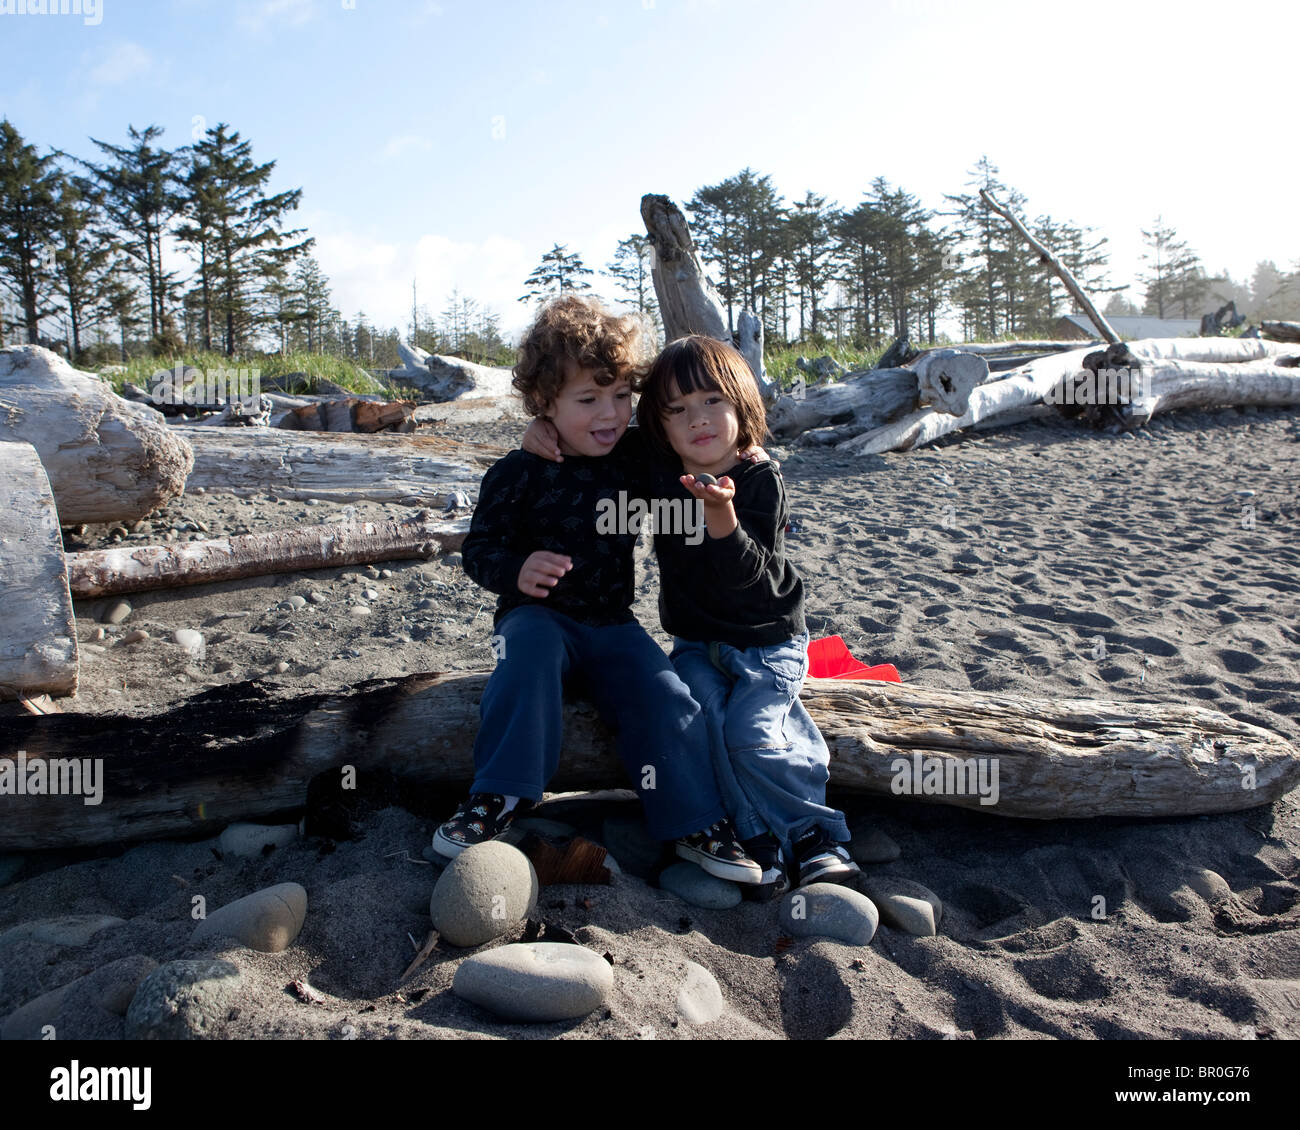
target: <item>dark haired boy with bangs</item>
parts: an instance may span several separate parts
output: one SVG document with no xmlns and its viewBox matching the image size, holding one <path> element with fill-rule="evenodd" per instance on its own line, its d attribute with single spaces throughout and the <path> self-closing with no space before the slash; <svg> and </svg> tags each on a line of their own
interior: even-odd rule
<svg viewBox="0 0 1300 1130">
<path fill-rule="evenodd" d="M 646 476 L 633 458 L 614 453 L 630 422 L 632 384 L 645 372 L 645 335 L 639 318 L 613 316 L 593 300 L 568 295 L 545 305 L 525 337 L 513 381 L 530 413 L 553 424 L 564 460 L 558 464 L 520 450 L 509 453 L 486 473 L 463 552 L 464 569 L 477 583 L 499 595 L 494 618 L 498 662 L 482 697 L 471 795 L 434 835 L 434 850 L 447 857 L 502 834 L 517 814 L 538 800 L 559 766 L 565 688 L 582 689 L 617 732 L 618 752 L 642 799 L 648 831 L 715 876 L 750 885 L 761 881 L 763 869 L 747 857 L 727 820 L 711 762 L 707 721 L 662 650 L 633 617 L 635 530 L 611 533 L 596 527 L 611 498 L 644 495 Z"/>
</svg>

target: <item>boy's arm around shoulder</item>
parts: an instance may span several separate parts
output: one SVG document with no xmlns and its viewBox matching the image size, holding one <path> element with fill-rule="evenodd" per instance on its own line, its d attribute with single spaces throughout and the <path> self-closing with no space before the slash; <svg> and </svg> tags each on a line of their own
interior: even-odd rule
<svg viewBox="0 0 1300 1130">
<path fill-rule="evenodd" d="M 745 472 L 743 487 L 739 486 L 733 504 L 738 524 L 733 533 L 721 538 L 704 537 L 704 545 L 707 558 L 717 574 L 737 588 L 752 584 L 765 572 L 776 553 L 778 537 L 788 521 L 789 510 L 780 473 L 771 461 L 755 464 Z"/>
<path fill-rule="evenodd" d="M 480 485 L 479 496 L 471 521 L 471 527 L 462 546 L 462 559 L 465 571 L 480 586 L 499 595 L 515 592 L 520 572 L 531 550 L 522 550 L 517 541 L 521 520 L 526 509 L 530 476 L 528 462 L 532 457 L 517 451 L 509 454 L 489 468 Z"/>
</svg>

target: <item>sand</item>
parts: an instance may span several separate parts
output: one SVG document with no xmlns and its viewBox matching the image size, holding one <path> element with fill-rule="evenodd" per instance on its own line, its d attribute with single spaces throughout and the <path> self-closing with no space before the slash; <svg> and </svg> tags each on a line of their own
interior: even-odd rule
<svg viewBox="0 0 1300 1130">
<path fill-rule="evenodd" d="M 1153 820 L 1024 821 L 893 798 L 835 797 L 857 829 L 885 831 L 901 848 L 900 859 L 864 869 L 925 884 L 945 907 L 937 937 L 916 938 L 882 925 L 869 947 L 783 937 L 775 903 L 715 911 L 690 906 L 627 870 L 609 885 L 543 887 L 537 915 L 614 960 L 615 992 L 606 1011 L 561 1024 L 507 1025 L 449 991 L 462 951 L 443 945 L 404 983 L 398 979 L 429 931 L 428 896 L 441 868 L 422 858 L 446 800 L 398 807 L 387 793 L 365 798 L 352 840 L 303 839 L 252 861 L 218 857 L 215 840 L 28 855 L 0 894 L 0 933 L 18 923 L 64 915 L 109 914 L 126 920 L 77 946 L 27 940 L 0 947 L 0 1017 L 119 958 L 223 958 L 239 968 L 238 1007 L 218 1034 L 234 1038 L 1183 1038 L 1293 1038 L 1300 1034 L 1300 791 L 1270 806 L 1232 815 Z M 1026 424 L 907 453 L 858 460 L 811 448 L 777 448 L 794 510 L 788 549 L 806 581 L 812 635 L 840 634 L 864 662 L 894 662 L 908 683 L 1029 695 L 1200 703 L 1280 733 L 1300 748 L 1300 564 L 1296 488 L 1300 473 L 1300 417 L 1283 411 L 1231 410 L 1161 416 L 1136 436 L 1097 433 L 1065 422 Z M 99 624 L 104 602 L 78 604 L 78 637 L 105 650 L 85 652 L 80 695 L 66 706 L 90 713 L 143 712 L 220 684 L 254 678 L 315 690 L 416 671 L 488 668 L 493 597 L 475 587 L 454 558 L 401 562 L 130 596 L 132 615 L 118 627 Z M 290 880 L 306 887 L 310 904 L 302 934 L 279 955 L 190 940 L 196 892 L 213 908 L 256 890 Z M 339 505 L 188 495 L 136 530 L 142 544 L 207 535 L 281 526 L 339 516 Z M 122 1038 L 125 1022 L 78 986 L 51 1019 L 60 1038 Z M 559 798 L 549 812 L 599 839 L 607 817 L 635 817 L 631 793 Z M 716 977 L 726 1003 L 720 1018 L 691 1025 L 675 1006 L 691 961 Z M 636 615 L 658 637 L 656 572 L 642 551 Z M 193 661 L 171 639 L 179 627 L 203 631 L 207 655 Z M 445 428 L 468 439 L 511 442 L 499 427 Z M 108 545 L 108 527 L 90 527 L 69 549 Z M 398 515 L 403 507 L 357 503 L 356 515 Z M 280 602 L 314 593 L 324 602 L 286 611 Z M 308 983 L 323 999 L 306 1004 L 289 986 Z M 1229 890 L 1216 895 L 1201 871 L 1219 874 Z M 140 627 L 151 636 L 139 644 L 118 642 Z"/>
</svg>

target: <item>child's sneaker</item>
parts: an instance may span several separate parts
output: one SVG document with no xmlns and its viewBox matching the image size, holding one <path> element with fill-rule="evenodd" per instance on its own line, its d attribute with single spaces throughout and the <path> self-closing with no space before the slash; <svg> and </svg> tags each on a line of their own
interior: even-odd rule
<svg viewBox="0 0 1300 1130">
<path fill-rule="evenodd" d="M 829 835 L 820 827 L 815 827 L 803 836 L 793 845 L 798 873 L 798 886 L 802 888 L 816 882 L 843 882 L 860 872 L 858 865 L 853 861 L 844 847 L 830 839 Z"/>
<path fill-rule="evenodd" d="M 756 884 L 762 881 L 763 869 L 746 855 L 745 850 L 737 840 L 729 822 L 724 818 L 704 830 L 679 839 L 675 844 L 676 855 L 695 863 L 708 873 L 720 878 L 743 884 Z"/>
<path fill-rule="evenodd" d="M 502 794 L 472 794 L 457 810 L 451 818 L 440 826 L 434 836 L 432 845 L 435 852 L 447 858 L 455 858 L 465 848 L 494 839 L 508 828 L 517 814 L 531 806 L 531 802 L 521 798 L 510 811 L 503 811 L 507 800 Z"/>
<path fill-rule="evenodd" d="M 741 843 L 747 854 L 761 867 L 763 872 L 760 883 L 744 887 L 741 896 L 750 901 L 767 902 L 786 892 L 789 886 L 783 855 L 777 838 L 770 833 L 765 833 Z"/>
</svg>

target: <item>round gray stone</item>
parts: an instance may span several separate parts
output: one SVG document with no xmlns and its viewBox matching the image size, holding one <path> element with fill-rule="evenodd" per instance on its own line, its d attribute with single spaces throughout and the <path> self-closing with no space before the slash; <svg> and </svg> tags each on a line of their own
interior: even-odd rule
<svg viewBox="0 0 1300 1130">
<path fill-rule="evenodd" d="M 737 884 L 708 874 L 692 862 L 683 861 L 666 868 L 660 875 L 659 882 L 661 887 L 692 905 L 705 908 L 724 910 L 738 905 L 742 899 L 741 891 Z"/>
<path fill-rule="evenodd" d="M 870 875 L 862 880 L 863 889 L 878 908 L 880 918 L 889 927 L 920 937 L 935 936 L 943 913 L 942 901 L 931 891 L 919 883 L 897 876 Z"/>
<path fill-rule="evenodd" d="M 307 599 L 297 593 L 288 597 L 286 603 L 294 610 L 300 610 L 306 607 L 307 603 Z"/>
<path fill-rule="evenodd" d="M 717 1019 L 724 1010 L 725 1002 L 721 989 L 713 975 L 703 966 L 688 960 L 685 979 L 678 993 L 676 1004 L 677 1011 L 688 1024 L 703 1025 Z"/>
<path fill-rule="evenodd" d="M 858 828 L 855 832 L 849 846 L 850 855 L 856 862 L 870 864 L 875 863 L 892 862 L 900 857 L 901 849 L 887 834 L 877 829 Z"/>
<path fill-rule="evenodd" d="M 580 1018 L 602 1007 L 613 988 L 613 968 L 602 957 L 584 947 L 570 944 L 538 942 L 509 944 L 466 958 L 458 967 L 451 987 L 457 996 L 485 1008 L 505 1020 L 527 1022 L 548 1022 Z"/>
<path fill-rule="evenodd" d="M 852 945 L 866 945 L 870 943 L 879 924 L 879 914 L 871 900 L 859 892 L 843 886 L 827 883 L 814 883 L 789 894 L 782 902 L 780 917 L 783 928 L 792 935 L 798 937 L 818 936 L 831 938 Z"/>
<path fill-rule="evenodd" d="M 124 600 L 117 600 L 108 607 L 103 616 L 103 622 L 111 624 L 119 624 L 123 622 L 130 616 L 132 609 L 130 603 Z"/>
<path fill-rule="evenodd" d="M 490 841 L 467 848 L 449 863 L 436 883 L 430 899 L 430 914 L 433 925 L 448 944 L 464 948 L 477 946 L 516 928 L 535 908 L 538 895 L 538 881 L 531 861 L 515 847 L 499 841 Z"/>
<path fill-rule="evenodd" d="M 40 1040 L 45 1038 L 45 1027 L 50 1026 L 55 1027 L 54 1038 L 58 1038 L 56 1019 L 64 1001 L 75 984 L 74 982 L 36 997 L 13 1012 L 0 1025 L 0 1040 L 8 1041 L 23 1040 Z"/>
<path fill-rule="evenodd" d="M 186 1040 L 221 1038 L 243 978 L 237 967 L 225 960 L 172 960 L 150 973 L 140 984 L 127 1010 L 124 1033 L 128 1039 L 161 1040 L 165 1039 Z"/>
<path fill-rule="evenodd" d="M 225 936 L 232 937 L 251 949 L 271 953 L 281 952 L 293 943 L 303 926 L 307 909 L 307 892 L 298 883 L 282 883 L 250 894 L 223 906 L 199 922 L 192 936 L 194 942 Z"/>
<path fill-rule="evenodd" d="M 206 652 L 206 642 L 201 632 L 192 629 L 180 628 L 173 633 L 173 641 L 196 660 L 202 660 Z"/>
<path fill-rule="evenodd" d="M 1211 906 L 1226 900 L 1232 895 L 1230 886 L 1221 875 L 1211 869 L 1195 869 L 1186 880 L 1188 886 Z"/>
<path fill-rule="evenodd" d="M 287 846 L 298 838 L 298 827 L 294 824 L 273 826 L 248 823 L 236 823 L 227 827 L 221 834 L 218 841 L 218 847 L 223 856 L 250 858 L 260 856 L 268 846 L 275 848 Z"/>
</svg>

